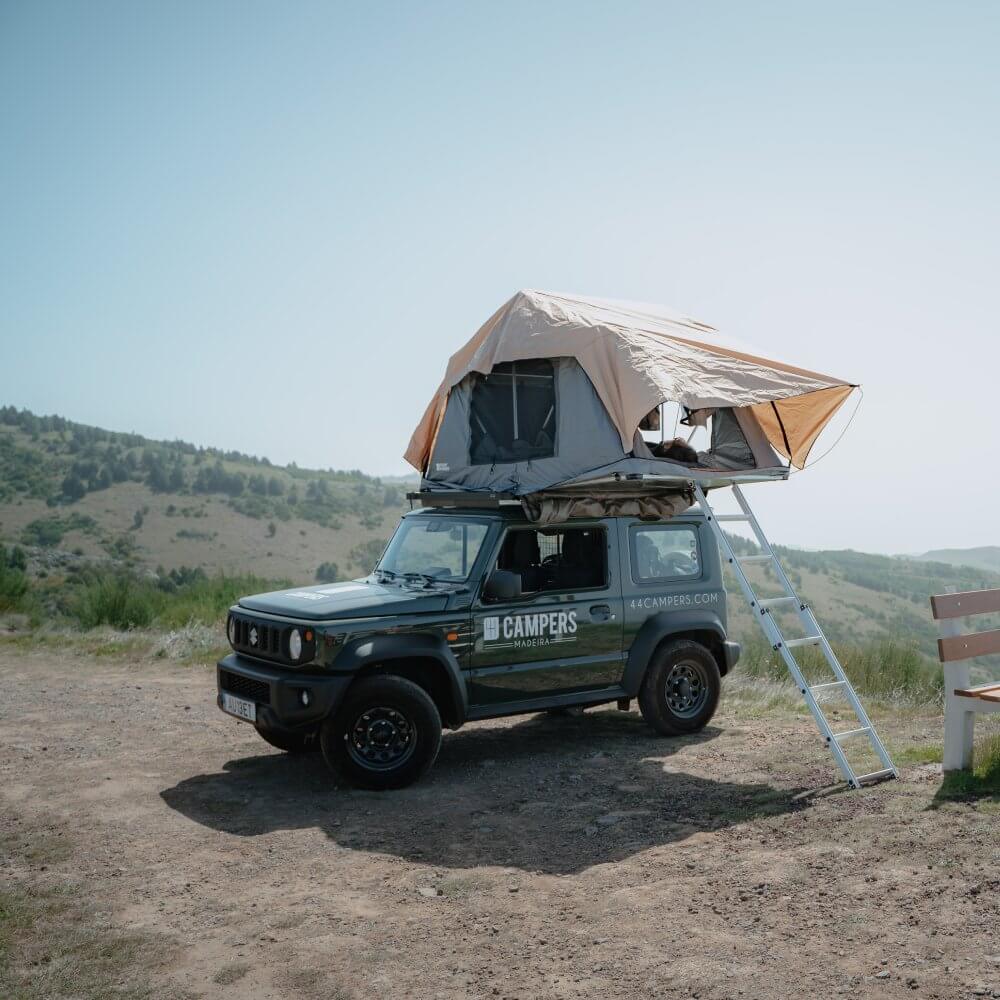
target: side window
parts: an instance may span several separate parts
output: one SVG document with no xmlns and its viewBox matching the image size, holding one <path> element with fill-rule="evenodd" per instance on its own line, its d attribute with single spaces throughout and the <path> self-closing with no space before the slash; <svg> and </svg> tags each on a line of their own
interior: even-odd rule
<svg viewBox="0 0 1000 1000">
<path fill-rule="evenodd" d="M 605 530 L 602 526 L 562 529 L 513 529 L 509 531 L 502 545 L 496 568 L 517 573 L 521 576 L 522 593 L 526 594 L 559 591 L 569 591 L 607 586 L 607 547 Z"/>
<path fill-rule="evenodd" d="M 649 526 L 635 525 L 630 530 L 630 549 L 633 577 L 636 582 L 649 582 L 679 579 L 701 575 L 701 566 L 696 529 L 686 526 Z"/>
<path fill-rule="evenodd" d="M 473 386 L 470 402 L 470 464 L 477 465 L 551 457 L 554 453 L 556 418 L 555 404 L 554 370 L 551 362 L 543 359 L 497 364 L 489 374 L 479 376 Z"/>
</svg>

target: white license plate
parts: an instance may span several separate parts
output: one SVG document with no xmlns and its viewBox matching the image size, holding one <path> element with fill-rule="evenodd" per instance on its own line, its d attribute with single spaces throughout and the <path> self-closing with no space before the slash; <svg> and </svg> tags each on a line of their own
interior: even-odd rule
<svg viewBox="0 0 1000 1000">
<path fill-rule="evenodd" d="M 222 697 L 222 706 L 224 711 L 237 717 L 252 722 L 256 722 L 256 706 L 254 702 L 248 701 L 223 692 Z"/>
</svg>

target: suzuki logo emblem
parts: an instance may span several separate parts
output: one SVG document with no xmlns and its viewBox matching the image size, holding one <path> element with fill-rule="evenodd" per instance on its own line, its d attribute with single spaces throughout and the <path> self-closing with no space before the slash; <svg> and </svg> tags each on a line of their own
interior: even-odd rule
<svg viewBox="0 0 1000 1000">
<path fill-rule="evenodd" d="M 249 633 L 249 640 L 251 645 L 256 646 L 258 642 L 258 633 L 256 628 L 252 627 Z"/>
</svg>

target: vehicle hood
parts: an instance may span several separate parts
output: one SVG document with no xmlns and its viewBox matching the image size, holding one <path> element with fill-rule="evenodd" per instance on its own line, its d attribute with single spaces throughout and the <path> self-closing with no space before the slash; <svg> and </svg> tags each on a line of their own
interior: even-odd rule
<svg viewBox="0 0 1000 1000">
<path fill-rule="evenodd" d="M 321 585 L 267 593 L 241 598 L 238 605 L 246 610 L 314 621 L 336 619 L 424 613 L 442 611 L 447 607 L 450 591 L 425 590 L 361 579 L 343 583 Z"/>
</svg>

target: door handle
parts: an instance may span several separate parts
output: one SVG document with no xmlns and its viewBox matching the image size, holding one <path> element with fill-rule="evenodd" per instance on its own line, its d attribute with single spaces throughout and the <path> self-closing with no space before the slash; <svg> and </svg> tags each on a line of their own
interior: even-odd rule
<svg viewBox="0 0 1000 1000">
<path fill-rule="evenodd" d="M 602 621 L 613 620 L 614 616 L 609 605 L 602 604 L 590 606 L 590 611 L 591 619 L 595 621 Z"/>
</svg>

